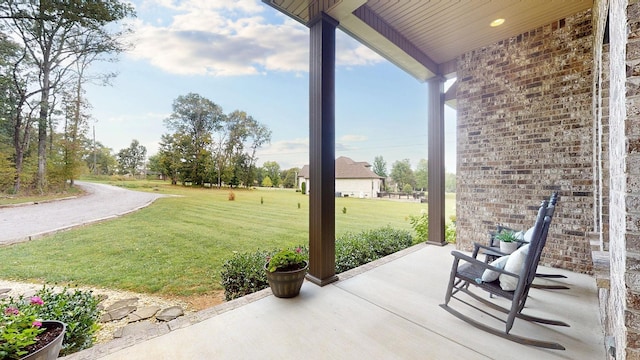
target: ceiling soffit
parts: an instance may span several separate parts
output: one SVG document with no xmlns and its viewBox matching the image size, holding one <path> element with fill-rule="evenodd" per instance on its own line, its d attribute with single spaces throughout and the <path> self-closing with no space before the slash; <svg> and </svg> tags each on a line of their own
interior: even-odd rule
<svg viewBox="0 0 640 360">
<path fill-rule="evenodd" d="M 460 0 L 456 1 L 442 0 L 422 1 L 400 0 L 395 1 L 381 0 L 369 0 L 366 5 L 382 19 L 395 28 L 417 47 L 427 54 L 437 63 L 443 63 L 471 50 L 488 45 L 548 24 L 592 7 L 593 0 L 565 0 L 561 1 L 541 0 Z M 506 19 L 504 24 L 493 29 L 490 25 L 491 21 L 499 18 Z"/>
<path fill-rule="evenodd" d="M 267 4 L 308 26 L 320 12 L 325 12 L 339 22 L 339 28 L 409 73 L 421 82 L 437 75 L 445 75 L 456 67 L 451 65 L 459 55 L 543 26 L 592 7 L 593 0 L 518 0 L 364 0 L 262 0 Z M 488 23 L 498 18 L 504 18 L 506 23 L 493 29 Z"/>
</svg>

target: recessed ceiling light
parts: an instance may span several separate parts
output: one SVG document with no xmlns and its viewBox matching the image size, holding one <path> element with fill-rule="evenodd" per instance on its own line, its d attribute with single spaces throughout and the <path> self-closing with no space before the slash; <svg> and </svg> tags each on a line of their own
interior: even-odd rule
<svg viewBox="0 0 640 360">
<path fill-rule="evenodd" d="M 492 27 L 496 27 L 502 25 L 505 21 L 505 19 L 501 18 L 499 18 L 494 20 L 490 23 L 491 28 Z"/>
</svg>

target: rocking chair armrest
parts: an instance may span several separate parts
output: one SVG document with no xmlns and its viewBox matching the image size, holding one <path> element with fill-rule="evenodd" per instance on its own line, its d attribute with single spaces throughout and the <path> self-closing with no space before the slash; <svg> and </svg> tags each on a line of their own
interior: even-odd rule
<svg viewBox="0 0 640 360">
<path fill-rule="evenodd" d="M 500 251 L 496 251 L 496 248 L 493 248 L 489 246 L 481 244 L 482 243 L 474 242 L 474 252 L 475 252 L 480 249 L 482 249 L 499 252 Z"/>
<path fill-rule="evenodd" d="M 451 253 L 456 259 L 455 263 L 458 260 L 463 260 L 470 263 L 480 265 L 484 267 L 488 267 L 489 265 L 473 257 L 467 255 L 455 250 L 454 249 Z"/>
<path fill-rule="evenodd" d="M 454 262 L 454 266 L 456 266 L 460 259 L 461 260 L 483 267 L 483 268 L 494 271 L 514 277 L 518 279 L 520 278 L 520 275 L 507 271 L 501 268 L 498 268 L 489 264 L 455 250 L 450 253 L 456 258 Z"/>
<path fill-rule="evenodd" d="M 498 250 L 494 247 L 487 246 L 480 243 L 474 242 L 474 246 L 473 257 L 476 258 L 478 254 L 480 249 L 483 249 L 492 253 L 500 254 L 500 256 L 502 256 L 509 255 Z"/>
</svg>

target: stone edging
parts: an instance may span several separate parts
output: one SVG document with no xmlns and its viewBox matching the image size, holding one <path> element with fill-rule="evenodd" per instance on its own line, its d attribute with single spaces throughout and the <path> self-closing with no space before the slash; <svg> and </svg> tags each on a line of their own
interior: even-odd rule
<svg viewBox="0 0 640 360">
<path fill-rule="evenodd" d="M 33 201 L 20 203 L 10 204 L 4 204 L 0 205 L 0 209 L 3 208 L 11 208 L 18 207 L 27 206 L 46 203 L 62 201 L 66 200 L 70 200 L 78 198 L 78 196 L 68 196 L 70 197 L 57 198 L 38 201 Z"/>
<path fill-rule="evenodd" d="M 182 316 L 168 322 L 158 323 L 152 324 L 139 332 L 135 334 L 112 340 L 106 343 L 99 344 L 79 352 L 60 358 L 67 360 L 93 360 L 145 341 L 168 333 L 175 330 L 190 326 L 237 308 L 271 295 L 271 289 L 268 288 L 245 296 L 195 313 Z"/>
</svg>

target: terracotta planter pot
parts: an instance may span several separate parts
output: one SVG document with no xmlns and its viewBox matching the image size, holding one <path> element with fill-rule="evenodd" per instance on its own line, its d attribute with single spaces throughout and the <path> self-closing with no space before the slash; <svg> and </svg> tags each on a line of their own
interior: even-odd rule
<svg viewBox="0 0 640 360">
<path fill-rule="evenodd" d="M 297 296 L 299 293 L 308 269 L 308 264 L 306 261 L 304 268 L 298 270 L 278 272 L 280 271 L 270 272 L 267 269 L 267 264 L 265 264 L 265 270 L 268 281 L 274 295 L 275 296 L 281 298 L 289 298 Z"/>
<path fill-rule="evenodd" d="M 518 247 L 519 242 L 508 242 L 500 241 L 500 251 L 504 253 L 509 254 L 513 253 Z"/>
<path fill-rule="evenodd" d="M 19 360 L 53 360 L 57 359 L 60 351 L 62 347 L 62 343 L 64 338 L 64 334 L 66 329 L 66 325 L 62 322 L 53 320 L 52 320 L 42 322 L 42 327 L 47 329 L 52 328 L 62 328 L 62 332 L 55 338 L 46 345 L 38 350 L 23 357 Z"/>
</svg>

